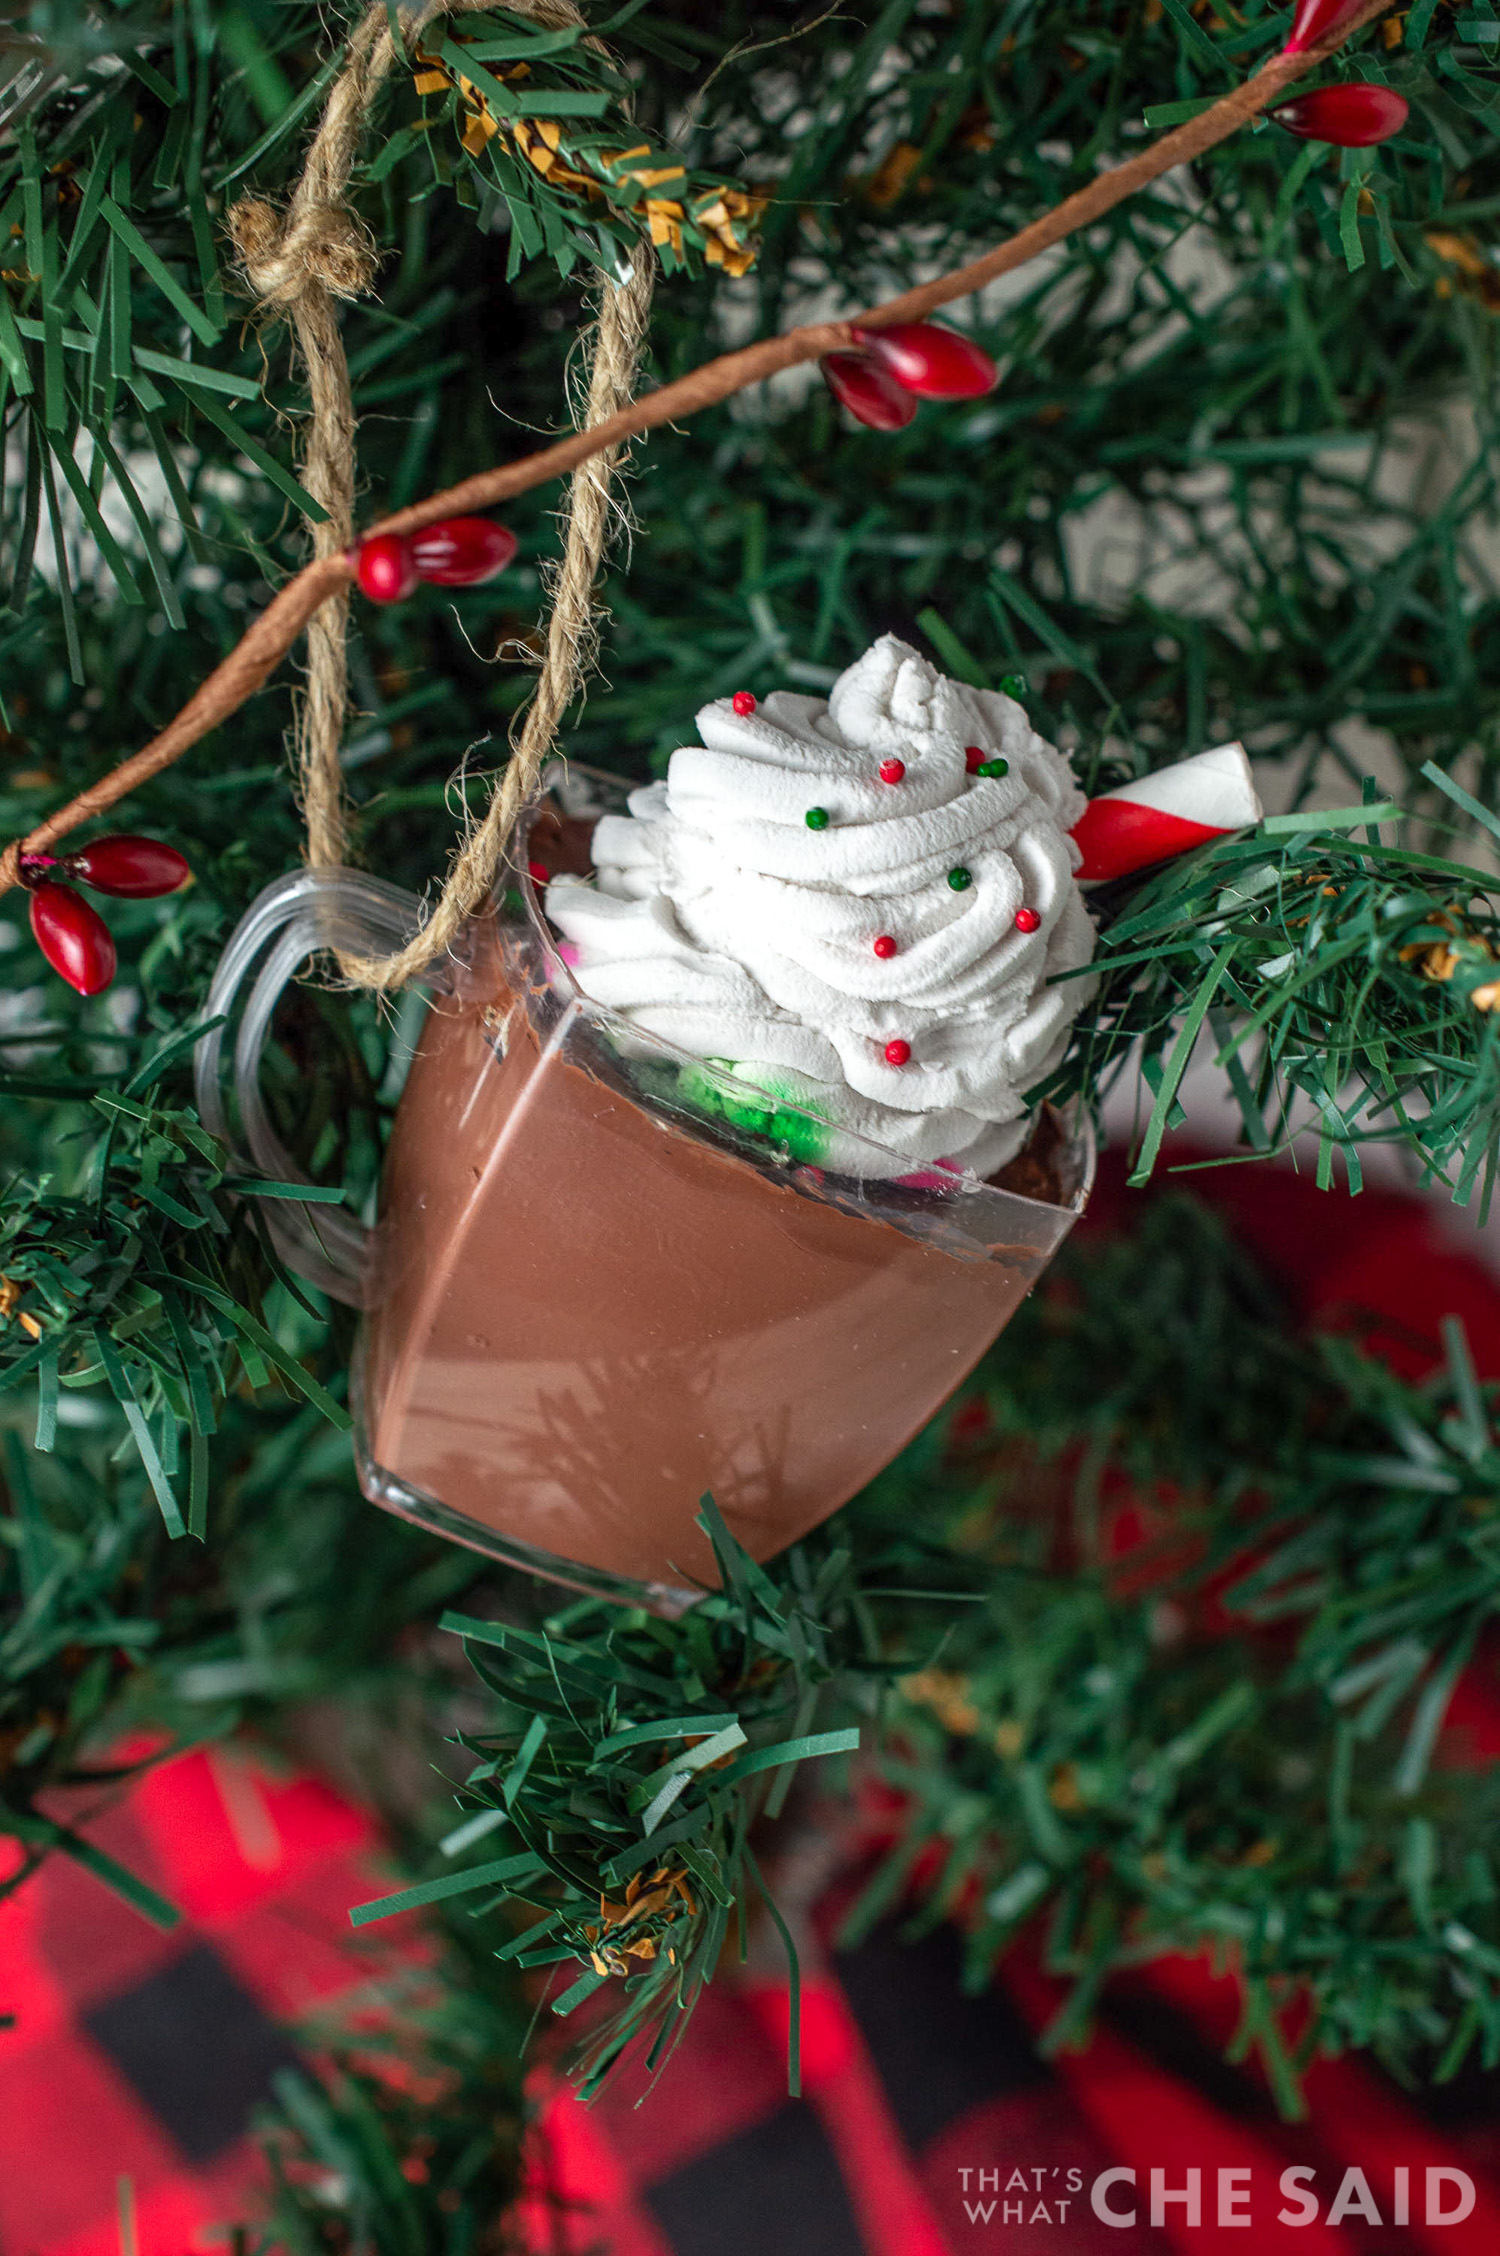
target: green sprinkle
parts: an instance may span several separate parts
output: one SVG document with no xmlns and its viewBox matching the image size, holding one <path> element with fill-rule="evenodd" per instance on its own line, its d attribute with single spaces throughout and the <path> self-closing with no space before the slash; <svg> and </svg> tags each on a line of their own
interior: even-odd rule
<svg viewBox="0 0 1500 2256">
<path fill-rule="evenodd" d="M 1014 673 L 1002 677 L 1000 684 L 1001 693 L 1015 699 L 1020 699 L 1026 693 L 1027 685 L 1025 677 Z"/>
<path fill-rule="evenodd" d="M 821 1163 L 828 1158 L 831 1133 L 827 1126 L 792 1103 L 777 1102 L 792 1093 L 746 1081 L 735 1088 L 730 1060 L 706 1060 L 713 1072 L 684 1066 L 679 1072 L 678 1093 L 696 1111 L 724 1121 L 744 1133 L 769 1140 L 799 1161 Z"/>
<path fill-rule="evenodd" d="M 972 885 L 972 874 L 966 867 L 958 866 L 948 871 L 947 882 L 950 888 L 956 892 L 967 890 Z"/>
<path fill-rule="evenodd" d="M 806 811 L 805 821 L 808 828 L 815 831 L 825 830 L 829 826 L 830 820 L 829 812 L 821 806 L 815 806 Z"/>
<path fill-rule="evenodd" d="M 1009 761 L 1002 757 L 996 757 L 981 763 L 976 772 L 980 777 L 995 779 L 1006 776 L 1009 771 Z"/>
</svg>

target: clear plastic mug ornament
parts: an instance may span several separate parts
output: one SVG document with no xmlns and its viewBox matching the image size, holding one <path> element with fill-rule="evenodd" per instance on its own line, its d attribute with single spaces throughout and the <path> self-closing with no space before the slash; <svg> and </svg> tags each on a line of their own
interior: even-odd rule
<svg viewBox="0 0 1500 2256">
<path fill-rule="evenodd" d="M 1018 1156 L 988 1180 L 951 1158 L 933 1166 L 775 1093 L 583 990 L 558 924 L 593 898 L 540 882 L 559 868 L 581 869 L 592 825 L 577 818 L 575 793 L 620 788 L 573 770 L 574 784 L 535 811 L 510 886 L 430 977 L 430 999 L 391 1135 L 373 1230 L 339 1209 L 274 1202 L 279 1251 L 314 1284 L 363 1310 L 353 1392 L 359 1484 L 370 1501 L 519 1568 L 625 1601 L 675 1611 L 718 1578 L 697 1517 L 706 1492 L 752 1557 L 771 1557 L 842 1506 L 914 1436 L 997 1338 L 1061 1245 L 1089 1196 L 1092 1141 L 1043 1108 Z M 306 1181 L 274 1134 L 256 1077 L 278 996 L 303 965 L 324 950 L 366 954 L 402 944 L 419 922 L 416 898 L 359 872 L 307 870 L 269 887 L 232 937 L 214 982 L 197 1066 L 203 1118 L 276 1178 Z"/>
<path fill-rule="evenodd" d="M 309 1281 L 365 1311 L 354 1380 L 355 1444 L 360 1486 L 370 1501 L 518 1567 L 632 1602 L 675 1609 L 717 1576 L 696 1516 L 706 1491 L 752 1556 L 769 1557 L 839 1508 L 921 1428 L 999 1334 L 1062 1243 L 1088 1195 L 1093 1155 L 1048 1123 L 1053 1195 L 1039 1199 L 962 1176 L 903 1188 L 895 1155 L 875 1154 L 881 1173 L 861 1180 L 798 1163 L 791 1149 L 802 1121 L 780 1104 L 769 1137 L 732 1125 L 745 1091 L 722 1076 L 726 1116 L 710 1119 L 673 1091 L 714 1071 L 586 998 L 560 956 L 528 877 L 522 913 L 484 919 L 434 992 L 395 1120 L 373 1232 L 337 1208 L 275 1206 L 280 1252 Z M 273 1135 L 255 1079 L 277 994 L 308 959 L 329 948 L 364 953 L 400 944 L 415 927 L 416 899 L 358 873 L 302 871 L 263 894 L 230 944 L 208 1004 L 218 1017 L 260 961 L 234 1045 L 234 1090 L 248 1156 L 279 1179 L 304 1179 Z M 222 1031 L 203 1042 L 204 1118 L 222 1134 L 228 1125 L 213 1092 Z"/>
</svg>

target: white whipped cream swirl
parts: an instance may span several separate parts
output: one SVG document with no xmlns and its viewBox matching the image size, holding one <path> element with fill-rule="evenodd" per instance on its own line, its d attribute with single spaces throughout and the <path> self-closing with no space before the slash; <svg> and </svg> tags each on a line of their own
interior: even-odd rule
<svg viewBox="0 0 1500 2256">
<path fill-rule="evenodd" d="M 593 833 L 594 880 L 557 876 L 547 888 L 546 913 L 570 942 L 583 991 L 648 1032 L 729 1069 L 739 1082 L 811 1112 L 832 1131 L 817 1156 L 850 1174 L 897 1175 L 946 1160 L 986 1177 L 1018 1152 L 1027 1131 L 1025 1095 L 1062 1057 L 1072 1020 L 1094 989 L 1092 976 L 1048 983 L 1091 962 L 1095 933 L 1073 875 L 1079 856 L 1067 834 L 1086 804 L 1064 757 L 1033 730 L 1018 702 L 944 677 L 900 640 L 885 636 L 839 678 L 827 700 L 777 692 L 744 717 L 717 700 L 696 716 L 702 742 L 673 752 L 666 781 L 633 792 L 627 816 L 604 816 Z M 968 747 L 1009 763 L 1003 777 L 969 773 Z M 900 782 L 882 781 L 879 766 L 892 758 L 905 764 Z M 908 1062 L 887 1061 L 891 1041 L 910 1044 Z M 1015 920 L 1027 910 L 1040 920 L 1028 933 Z M 893 955 L 874 952 L 879 936 L 896 941 Z M 826 811 L 827 827 L 808 827 L 813 808 Z"/>
</svg>

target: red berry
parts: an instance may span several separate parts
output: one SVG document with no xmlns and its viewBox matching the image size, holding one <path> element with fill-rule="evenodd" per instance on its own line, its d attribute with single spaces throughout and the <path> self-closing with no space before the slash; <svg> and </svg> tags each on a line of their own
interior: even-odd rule
<svg viewBox="0 0 1500 2256">
<path fill-rule="evenodd" d="M 884 960 L 894 957 L 898 951 L 897 942 L 892 936 L 883 934 L 875 938 L 873 945 L 873 951 L 878 958 Z"/>
<path fill-rule="evenodd" d="M 1366 147 L 1385 141 L 1401 131 L 1409 115 L 1409 103 L 1399 93 L 1378 84 L 1352 82 L 1317 89 L 1277 107 L 1270 114 L 1275 122 L 1300 137 L 1341 147 Z"/>
<path fill-rule="evenodd" d="M 412 543 L 404 536 L 384 534 L 364 540 L 355 551 L 355 576 L 360 589 L 370 600 L 383 604 L 397 602 L 409 597 L 418 584 L 418 575 L 412 551 Z"/>
<path fill-rule="evenodd" d="M 110 932 L 96 911 L 71 888 L 50 880 L 37 884 L 31 891 L 30 918 L 32 933 L 46 961 L 68 984 L 87 997 L 98 993 L 109 986 L 116 972 L 116 951 Z"/>
<path fill-rule="evenodd" d="M 905 763 L 898 758 L 890 758 L 881 762 L 878 772 L 881 781 L 889 785 L 894 785 L 901 782 L 906 772 Z"/>
<path fill-rule="evenodd" d="M 67 856 L 59 866 L 66 875 L 108 895 L 123 898 L 154 898 L 177 891 L 192 875 L 188 864 L 180 853 L 159 841 L 141 836 L 122 834 L 104 837 Z"/>
<path fill-rule="evenodd" d="M 987 756 L 983 749 L 973 746 L 967 746 L 965 750 L 965 757 L 966 769 L 969 774 L 977 774 Z"/>
<path fill-rule="evenodd" d="M 757 700 L 753 694 L 744 690 L 734 693 L 732 700 L 732 710 L 738 717 L 747 717 L 756 711 Z"/>
<path fill-rule="evenodd" d="M 527 861 L 528 874 L 534 885 L 545 886 L 550 883 L 550 873 L 546 867 L 536 859 L 532 858 Z"/>
<path fill-rule="evenodd" d="M 988 354 L 970 339 L 935 323 L 899 323 L 880 330 L 855 332 L 856 341 L 904 391 L 923 397 L 942 399 L 972 398 L 990 392 L 998 382 L 998 368 Z"/>
<path fill-rule="evenodd" d="M 909 1062 L 911 1055 L 911 1044 L 902 1038 L 895 1038 L 886 1044 L 884 1054 L 886 1062 L 893 1067 L 899 1068 L 904 1066 Z"/>
<path fill-rule="evenodd" d="M 1282 53 L 1298 54 L 1340 30 L 1359 10 L 1363 0 L 1298 0 L 1291 31 Z"/>
<path fill-rule="evenodd" d="M 861 424 L 880 430 L 896 430 L 910 423 L 916 412 L 915 399 L 884 368 L 865 352 L 841 352 L 828 355 L 819 363 L 824 379 L 833 394 Z"/>
<path fill-rule="evenodd" d="M 1029 907 L 1023 907 L 1017 911 L 1014 920 L 1016 929 L 1024 934 L 1030 934 L 1039 929 L 1042 920 L 1038 911 Z"/>
<path fill-rule="evenodd" d="M 411 536 L 409 546 L 417 578 L 439 586 L 465 587 L 483 584 L 498 575 L 513 560 L 518 545 L 516 536 L 504 525 L 482 517 L 459 517 L 437 522 Z"/>
</svg>

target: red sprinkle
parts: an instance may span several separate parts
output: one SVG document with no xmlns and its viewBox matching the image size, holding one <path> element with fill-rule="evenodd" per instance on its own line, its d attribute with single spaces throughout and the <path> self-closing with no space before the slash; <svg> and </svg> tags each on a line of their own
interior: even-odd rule
<svg viewBox="0 0 1500 2256">
<path fill-rule="evenodd" d="M 974 746 L 967 746 L 965 750 L 966 771 L 970 774 L 976 774 L 988 755 L 983 750 Z"/>
<path fill-rule="evenodd" d="M 906 772 L 905 763 L 898 758 L 889 758 L 881 762 L 878 772 L 881 781 L 889 785 L 895 785 L 902 781 Z"/>
<path fill-rule="evenodd" d="M 880 935 L 873 941 L 873 951 L 878 958 L 889 959 L 899 951 L 896 940 L 891 935 Z"/>
<path fill-rule="evenodd" d="M 529 876 L 535 885 L 544 886 L 549 883 L 551 874 L 545 866 L 535 859 L 529 859 L 527 867 Z"/>
<path fill-rule="evenodd" d="M 734 694 L 732 700 L 732 710 L 737 716 L 745 717 L 755 712 L 757 701 L 753 694 L 742 690 Z"/>
<path fill-rule="evenodd" d="M 1040 926 L 1042 920 L 1039 912 L 1029 907 L 1024 907 L 1017 911 L 1014 920 L 1016 929 L 1025 934 L 1035 932 Z"/>
<path fill-rule="evenodd" d="M 895 1038 L 886 1044 L 884 1054 L 886 1062 L 893 1067 L 903 1067 L 909 1062 L 911 1055 L 911 1044 L 902 1038 Z"/>
</svg>

